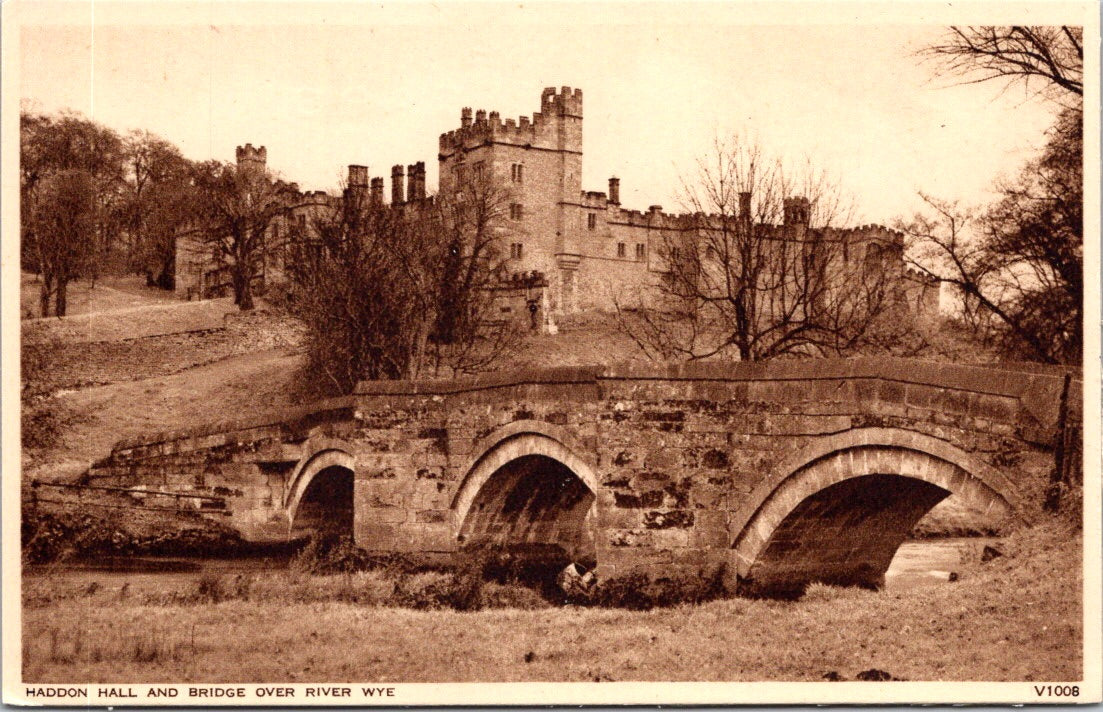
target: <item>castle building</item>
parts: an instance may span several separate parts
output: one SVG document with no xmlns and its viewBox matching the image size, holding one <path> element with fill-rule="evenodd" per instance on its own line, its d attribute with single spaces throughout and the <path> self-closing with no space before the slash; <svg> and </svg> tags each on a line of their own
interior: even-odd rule
<svg viewBox="0 0 1103 712">
<path fill-rule="evenodd" d="M 506 296 L 526 285 L 540 285 L 542 310 L 557 315 L 594 310 L 607 310 L 636 301 L 667 271 L 661 257 L 662 245 L 700 233 L 716 216 L 669 213 L 656 204 L 643 211 L 621 206 L 619 178 L 609 177 L 606 191 L 583 190 L 583 90 L 564 87 L 543 89 L 539 109 L 530 117 L 502 119 L 497 111 L 461 109 L 459 127 L 439 135 L 439 195 L 449 195 L 474 177 L 502 187 L 509 203 L 498 227 Z M 868 264 L 875 260 L 897 280 L 916 310 L 937 310 L 938 288 L 903 268 L 903 234 L 880 226 L 820 230 L 811 228 L 809 199 L 794 195 L 784 200 L 782 224 L 774 227 L 780 239 L 829 240 L 845 244 L 846 259 Z M 390 204 L 396 208 L 428 200 L 424 162 L 391 168 Z M 212 264 L 178 259 L 177 290 L 188 294 L 206 295 L 218 279 L 211 276 Z M 275 237 L 292 221 L 304 222 L 317 206 L 332 205 L 342 198 L 319 191 L 302 194 L 272 226 Z M 372 201 L 383 203 L 383 177 L 370 177 L 366 166 L 349 165 L 347 191 L 367 191 Z M 267 150 L 247 144 L 236 151 L 239 170 L 264 170 Z M 740 218 L 749 218 L 750 195 L 740 196 Z M 278 279 L 278 264 L 266 269 L 266 279 Z"/>
</svg>

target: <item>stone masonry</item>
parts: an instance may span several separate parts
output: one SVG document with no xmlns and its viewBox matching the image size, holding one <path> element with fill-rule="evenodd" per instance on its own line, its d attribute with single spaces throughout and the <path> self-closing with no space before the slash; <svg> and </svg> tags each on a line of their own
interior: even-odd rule
<svg viewBox="0 0 1103 712">
<path fill-rule="evenodd" d="M 121 443 L 86 474 L 87 482 L 221 495 L 225 507 L 208 512 L 255 540 L 284 540 L 307 533 L 322 522 L 344 522 L 360 545 L 370 550 L 449 553 L 476 542 L 556 544 L 580 561 L 596 563 L 599 578 L 636 570 L 697 572 L 724 565 L 731 581 L 783 590 L 813 580 L 877 586 L 898 545 L 918 519 L 941 499 L 953 493 L 983 516 L 1030 518 L 1039 508 L 1049 473 L 1064 372 L 1047 366 L 996 369 L 883 358 L 669 366 L 553 369 L 444 382 L 364 382 L 352 396 L 312 404 L 278 419 L 230 423 Z"/>
</svg>

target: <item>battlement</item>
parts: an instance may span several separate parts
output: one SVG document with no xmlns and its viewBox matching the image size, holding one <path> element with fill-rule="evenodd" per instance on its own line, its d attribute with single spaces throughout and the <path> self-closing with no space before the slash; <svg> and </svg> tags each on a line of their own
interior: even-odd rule
<svg viewBox="0 0 1103 712">
<path fill-rule="evenodd" d="M 610 218 L 611 222 L 642 228 L 688 229 L 700 225 L 705 216 L 701 215 L 667 213 L 663 211 L 661 206 L 656 205 L 650 207 L 648 211 L 630 210 L 617 208 Z"/>
<path fill-rule="evenodd" d="M 255 149 L 251 143 L 247 143 L 245 146 L 236 146 L 236 158 L 237 162 L 248 161 L 258 161 L 264 163 L 267 157 L 266 147 L 262 146 Z"/>
<path fill-rule="evenodd" d="M 911 281 L 933 286 L 938 284 L 942 281 L 936 277 L 921 270 L 915 268 L 906 264 L 903 274 L 904 278 Z"/>
<path fill-rule="evenodd" d="M 236 146 L 236 164 L 237 170 L 240 174 L 263 175 L 266 169 L 267 152 L 265 147 L 254 148 L 250 142 L 243 146 Z"/>
<path fill-rule="evenodd" d="M 524 146 L 529 146 L 537 143 L 543 130 L 557 117 L 582 118 L 582 90 L 563 86 L 561 92 L 553 88 L 546 88 L 541 95 L 541 110 L 533 114 L 531 119 L 527 116 L 502 120 L 499 111 L 474 110 L 470 107 L 461 108 L 460 128 L 440 134 L 439 150 L 442 155 L 449 154 L 461 149 L 470 149 L 487 142 L 498 142 Z"/>
<path fill-rule="evenodd" d="M 558 93 L 554 87 L 549 87 L 544 89 L 541 96 L 541 112 L 545 115 L 561 115 L 582 118 L 582 102 L 583 94 L 581 89 L 576 89 L 572 91 L 571 87 L 563 86 Z"/>
<path fill-rule="evenodd" d="M 876 241 L 895 245 L 902 248 L 904 244 L 904 233 L 878 224 L 868 224 L 843 230 L 846 234 L 846 238 L 851 242 L 857 242 Z"/>
<path fill-rule="evenodd" d="M 609 203 L 606 192 L 596 191 L 583 191 L 581 195 L 581 201 L 586 207 L 605 208 L 608 203 Z"/>
<path fill-rule="evenodd" d="M 315 190 L 313 191 L 307 191 L 302 194 L 301 205 L 326 205 L 330 203 L 331 196 L 326 191 L 320 190 Z"/>
</svg>

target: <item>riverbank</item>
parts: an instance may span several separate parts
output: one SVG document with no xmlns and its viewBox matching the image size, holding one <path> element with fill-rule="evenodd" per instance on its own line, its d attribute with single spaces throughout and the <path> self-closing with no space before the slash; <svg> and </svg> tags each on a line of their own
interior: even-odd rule
<svg viewBox="0 0 1103 712">
<path fill-rule="evenodd" d="M 138 682 L 298 682 L 344 680 L 407 681 L 789 680 L 852 679 L 871 668 L 908 680 L 1079 680 L 1082 666 L 1081 543 L 1079 532 L 1056 520 L 1014 533 L 1003 542 L 1003 557 L 963 562 L 957 582 L 896 592 L 812 586 L 801 600 L 792 602 L 734 599 L 642 611 L 571 607 L 499 608 L 469 612 L 388 607 L 354 602 L 348 594 L 370 589 L 372 572 L 347 576 L 260 578 L 235 590 L 227 580 L 227 596 L 218 603 L 151 598 L 92 586 L 71 596 L 50 596 L 48 582 L 31 576 L 24 583 L 24 681 L 41 683 Z"/>
</svg>

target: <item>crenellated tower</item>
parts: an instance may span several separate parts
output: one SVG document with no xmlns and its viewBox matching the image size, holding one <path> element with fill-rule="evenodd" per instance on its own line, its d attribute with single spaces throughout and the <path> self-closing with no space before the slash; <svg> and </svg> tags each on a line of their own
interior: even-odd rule
<svg viewBox="0 0 1103 712">
<path fill-rule="evenodd" d="M 264 175 L 266 168 L 267 151 L 265 147 L 254 148 L 250 142 L 242 146 L 236 146 L 236 164 L 239 174 Z"/>
<path fill-rule="evenodd" d="M 440 191 L 444 196 L 473 180 L 490 180 L 503 188 L 508 205 L 503 222 L 500 251 L 509 257 L 510 272 L 540 271 L 549 277 L 553 311 L 573 311 L 576 305 L 575 286 L 580 257 L 578 217 L 582 167 L 582 89 L 550 87 L 542 91 L 539 111 L 528 117 L 502 119 L 497 111 L 461 109 L 459 128 L 440 135 L 439 145 Z"/>
</svg>

